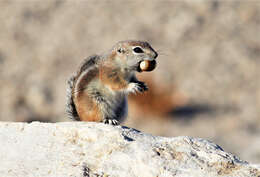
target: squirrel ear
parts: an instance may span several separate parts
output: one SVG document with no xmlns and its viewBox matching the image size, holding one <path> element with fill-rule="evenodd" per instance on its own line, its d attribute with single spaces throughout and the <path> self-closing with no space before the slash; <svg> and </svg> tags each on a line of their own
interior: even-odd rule
<svg viewBox="0 0 260 177">
<path fill-rule="evenodd" d="M 119 53 L 124 53 L 124 50 L 121 48 L 120 48 L 116 51 Z"/>
</svg>

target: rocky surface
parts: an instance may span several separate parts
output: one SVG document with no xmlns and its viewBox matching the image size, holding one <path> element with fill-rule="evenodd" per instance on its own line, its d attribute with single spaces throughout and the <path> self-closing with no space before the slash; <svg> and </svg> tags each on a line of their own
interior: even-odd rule
<svg viewBox="0 0 260 177">
<path fill-rule="evenodd" d="M 144 1 L 136 0 L 116 0 L 112 1 L 102 0 L 47 0 L 43 2 L 39 0 L 0 0 L 0 121 L 25 121 L 29 122 L 34 120 L 55 122 L 60 121 L 68 121 L 65 115 L 66 81 L 71 74 L 85 57 L 109 49 L 119 40 L 132 39 L 147 40 L 159 53 L 157 68 L 153 72 L 140 74 L 149 77 L 149 93 L 154 97 L 138 104 L 130 104 L 129 117 L 124 124 L 155 135 L 172 136 L 194 136 L 212 140 L 227 150 L 251 162 L 260 163 L 260 68 L 260 40 L 259 36 L 260 26 L 260 1 L 256 0 L 244 1 L 183 1 L 165 0 L 161 1 L 155 0 Z M 154 112 L 166 112 L 172 110 L 170 116 L 156 116 Z M 136 108 L 147 112 L 134 114 Z M 171 106 L 171 102 L 177 103 L 181 107 Z M 139 94 L 136 99 L 141 100 Z M 160 93 L 155 94 L 155 90 Z M 153 102 L 154 107 L 150 107 Z"/>
<path fill-rule="evenodd" d="M 229 153 L 223 151 L 221 147 L 209 141 L 200 138 L 182 137 L 169 138 L 149 135 L 134 129 L 126 127 L 105 125 L 100 123 L 85 123 L 81 122 L 67 123 L 41 123 L 37 122 L 29 123 L 12 123 L 4 122 L 0 124 L 0 160 L 1 158 L 0 172 L 1 176 L 9 177 L 32 176 L 49 176 L 62 177 L 66 176 L 77 177 L 91 176 L 130 177 L 143 177 L 197 176 L 195 177 L 209 176 L 260 177 L 260 166 L 256 165 L 250 164 Z"/>
</svg>

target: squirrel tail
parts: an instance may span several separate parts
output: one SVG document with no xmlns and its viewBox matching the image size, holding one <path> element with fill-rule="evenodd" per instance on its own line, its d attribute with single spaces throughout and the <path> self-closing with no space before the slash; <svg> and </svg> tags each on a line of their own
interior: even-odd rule
<svg viewBox="0 0 260 177">
<path fill-rule="evenodd" d="M 73 84 L 75 80 L 75 76 L 74 76 L 70 77 L 70 78 L 67 83 L 68 83 L 67 92 L 66 110 L 67 115 L 68 113 L 69 118 L 73 120 L 80 121 L 80 119 L 75 106 L 72 95 L 73 95 Z"/>
</svg>

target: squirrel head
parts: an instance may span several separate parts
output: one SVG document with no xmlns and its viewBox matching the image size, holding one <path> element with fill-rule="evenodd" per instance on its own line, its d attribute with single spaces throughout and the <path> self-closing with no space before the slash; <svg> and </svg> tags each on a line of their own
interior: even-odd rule
<svg viewBox="0 0 260 177">
<path fill-rule="evenodd" d="M 118 61 L 117 62 L 120 66 L 130 71 L 136 71 L 140 72 L 143 71 L 140 67 L 140 63 L 144 61 L 146 61 L 154 63 L 154 70 L 156 62 L 155 60 L 158 55 L 156 51 L 152 48 L 148 42 L 140 41 L 129 40 L 127 41 L 121 41 L 116 44 L 113 48 L 113 53 L 115 57 L 114 59 Z"/>
</svg>

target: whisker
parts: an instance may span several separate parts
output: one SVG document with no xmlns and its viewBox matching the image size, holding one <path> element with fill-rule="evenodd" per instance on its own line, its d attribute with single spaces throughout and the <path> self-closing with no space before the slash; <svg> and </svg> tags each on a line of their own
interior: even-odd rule
<svg viewBox="0 0 260 177">
<path fill-rule="evenodd" d="M 166 53 L 162 50 L 160 49 L 156 51 L 159 55 L 165 56 L 169 56 L 170 55 Z"/>
</svg>

